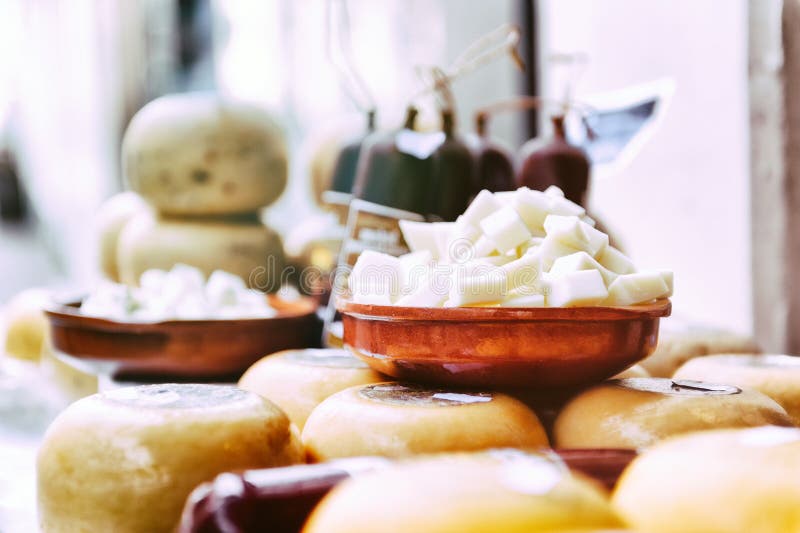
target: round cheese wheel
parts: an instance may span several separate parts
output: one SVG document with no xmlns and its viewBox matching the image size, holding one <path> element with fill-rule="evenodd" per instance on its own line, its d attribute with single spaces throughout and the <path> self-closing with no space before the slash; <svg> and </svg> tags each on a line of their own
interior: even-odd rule
<svg viewBox="0 0 800 533">
<path fill-rule="evenodd" d="M 548 456 L 509 450 L 482 453 L 445 455 L 406 461 L 388 468 L 357 476 L 341 483 L 320 503 L 307 522 L 304 533 L 388 533 L 417 531 L 426 533 L 523 532 L 589 530 L 620 526 L 621 522 L 612 510 L 603 491 L 594 484 L 576 474 L 571 474 L 565 467 Z"/>
<path fill-rule="evenodd" d="M 568 403 L 560 413 L 555 423 L 554 433 L 556 446 L 566 448 L 637 448 L 649 446 L 666 437 L 698 430 L 776 425 L 789 426 L 793 424 L 785 410 L 773 400 L 757 391 L 726 385 L 659 378 L 632 378 L 607 382 L 582 393 Z"/>
<path fill-rule="evenodd" d="M 670 439 L 646 451 L 633 462 L 624 473 L 613 496 L 613 504 L 631 526 L 653 533 L 673 533 L 791 532 L 800 529 L 800 430 L 792 428 L 762 427 L 758 428 L 702 432 Z"/>
<path fill-rule="evenodd" d="M 95 221 L 99 248 L 99 260 L 102 273 L 111 280 L 116 282 L 120 281 L 117 259 L 117 254 L 119 235 L 126 223 L 137 214 L 150 209 L 149 205 L 137 193 L 126 191 L 111 197 L 101 206 Z"/>
<path fill-rule="evenodd" d="M 796 424 L 800 425 L 800 357 L 785 355 L 743 355 L 715 355 L 697 358 L 687 362 L 675 373 L 675 379 L 691 379 L 695 380 L 721 382 L 757 390 L 771 397 L 784 407 Z"/>
<path fill-rule="evenodd" d="M 120 235 L 118 251 L 118 260 L 121 282 L 130 285 L 137 285 L 142 272 L 153 268 L 169 270 L 176 264 L 181 263 L 197 267 L 208 277 L 214 270 L 220 269 L 241 277 L 251 287 L 271 292 L 279 289 L 285 262 L 281 240 L 277 233 L 257 221 L 215 220 L 182 220 L 164 217 L 158 217 L 151 213 L 141 213 L 128 222 Z"/>
<path fill-rule="evenodd" d="M 639 364 L 654 377 L 670 378 L 680 366 L 687 361 L 696 357 L 712 354 L 740 353 L 753 354 L 761 351 L 755 341 L 750 337 L 723 330 L 703 327 L 682 327 L 673 329 L 665 328 L 660 332 L 656 351 Z"/>
<path fill-rule="evenodd" d="M 364 362 L 352 355 L 349 351 L 340 349 L 308 349 L 304 350 L 289 350 L 265 357 L 249 368 L 239 381 L 239 387 L 257 393 L 275 403 L 284 410 L 292 421 L 302 430 L 308 417 L 316 406 L 331 395 L 350 387 L 385 381 L 384 377 L 369 368 Z"/>
<path fill-rule="evenodd" d="M 287 148 L 284 134 L 271 115 L 258 107 L 240 102 L 226 101 L 211 93 L 191 93 L 164 96 L 147 104 L 132 119 L 124 136 L 122 154 L 125 175 L 130 188 L 143 196 L 162 213 L 177 215 L 204 215 L 252 212 L 270 204 L 280 196 L 287 182 Z"/>
<path fill-rule="evenodd" d="M 184 384 L 165 384 L 122 388 L 85 398 L 73 404 L 60 414 L 48 429 L 39 452 L 37 465 L 39 517 L 43 532 L 108 531 L 121 532 L 172 532 L 178 523 L 185 499 L 194 487 L 222 472 L 239 469 L 281 466 L 301 462 L 303 453 L 296 429 L 280 409 L 257 395 L 231 386 Z"/>
<path fill-rule="evenodd" d="M 3 318 L 5 333 L 5 341 L 4 348 L 7 355 L 20 359 L 36 361 L 40 359 L 43 346 L 49 327 L 47 319 L 43 311 L 44 307 L 50 302 L 50 295 L 45 289 L 35 288 L 25 290 L 13 297 L 3 311 Z"/>
<path fill-rule="evenodd" d="M 303 432 L 303 440 L 310 458 L 317 460 L 364 455 L 400 457 L 433 452 L 482 450 L 497 447 L 536 447 L 547 446 L 548 442 L 545 432 L 536 415 L 521 402 L 505 394 L 485 392 L 470 392 L 429 388 L 408 384 L 388 382 L 377 384 L 352 387 L 329 397 L 314 410 L 306 422 Z"/>
<path fill-rule="evenodd" d="M 640 378 L 651 377 L 649 373 L 639 364 L 635 364 L 627 369 L 615 375 L 612 379 Z"/>
</svg>

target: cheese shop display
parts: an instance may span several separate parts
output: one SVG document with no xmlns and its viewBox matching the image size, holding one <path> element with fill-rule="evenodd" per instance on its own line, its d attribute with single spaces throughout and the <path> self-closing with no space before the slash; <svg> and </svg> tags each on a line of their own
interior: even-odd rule
<svg viewBox="0 0 800 533">
<path fill-rule="evenodd" d="M 138 285 L 133 287 L 109 282 L 102 283 L 83 300 L 80 308 L 83 315 L 111 319 L 124 322 L 155 322 L 169 320 L 189 320 L 268 318 L 276 316 L 276 310 L 270 306 L 265 295 L 260 291 L 247 288 L 243 279 L 233 274 L 217 269 L 207 279 L 199 269 L 178 263 L 169 271 L 154 269 L 147 270 L 141 275 Z"/>
<path fill-rule="evenodd" d="M 131 189 L 144 197 L 162 213 L 176 215 L 218 215 L 253 212 L 274 202 L 283 191 L 287 181 L 287 149 L 284 135 L 277 123 L 268 113 L 256 106 L 242 102 L 223 99 L 211 93 L 190 93 L 164 96 L 149 103 L 138 112 L 129 125 L 123 142 L 122 155 L 125 177 Z"/>
<path fill-rule="evenodd" d="M 792 426 L 792 419 L 776 401 L 759 392 L 730 385 L 658 378 L 631 378 L 604 383 L 586 391 L 571 400 L 560 412 L 554 426 L 554 439 L 556 447 L 569 448 L 640 448 L 650 446 L 667 437 L 694 431 L 728 428 L 737 428 L 772 425 Z"/>
<path fill-rule="evenodd" d="M 690 360 L 678 369 L 674 375 L 675 379 L 684 379 L 722 382 L 759 391 L 772 398 L 785 408 L 796 424 L 800 425 L 800 357 L 774 354 L 754 355 L 735 354 L 737 355 L 711 355 Z"/>
<path fill-rule="evenodd" d="M 447 455 L 414 460 L 354 477 L 338 485 L 321 503 L 313 513 L 304 529 L 305 533 L 371 533 L 413 531 L 431 533 L 460 532 L 555 532 L 615 528 L 624 525 L 612 509 L 603 490 L 580 475 L 572 473 L 550 456 L 507 450 L 500 450 L 488 453 Z"/>
<path fill-rule="evenodd" d="M 386 378 L 372 370 L 363 362 L 355 357 L 349 351 L 338 349 L 307 349 L 305 350 L 290 350 L 266 356 L 248 369 L 239 381 L 238 386 L 267 398 L 283 409 L 292 421 L 302 430 L 307 419 L 315 407 L 331 395 L 353 386 L 382 382 Z"/>
<path fill-rule="evenodd" d="M 723 533 L 756 532 L 785 533 L 798 531 L 800 525 L 800 429 L 765 427 L 759 428 L 702 432 L 670 439 L 646 451 L 629 466 L 620 480 L 612 499 L 615 508 L 627 523 L 638 530 L 656 533 Z"/>
<path fill-rule="evenodd" d="M 51 302 L 51 297 L 47 290 L 38 288 L 32 288 L 21 292 L 12 298 L 4 308 L 0 318 L 2 325 L 0 331 L 5 331 L 4 344 L 4 351 L 6 355 L 27 361 L 38 361 L 40 357 L 46 337 L 48 325 L 43 309 Z"/>
<path fill-rule="evenodd" d="M 673 288 L 673 274 L 665 270 L 637 271 L 630 259 L 609 244 L 608 236 L 595 228 L 582 207 L 565 198 L 560 188 L 552 187 L 544 192 L 523 188 L 510 193 L 480 192 L 462 215 L 453 223 L 399 222 L 403 235 L 412 252 L 398 258 L 372 251 L 362 253 L 352 270 L 348 281 L 354 303 L 413 307 L 453 307 L 476 306 L 521 307 L 627 306 L 646 303 L 671 296 Z"/>
<path fill-rule="evenodd" d="M 664 321 L 657 348 L 648 358 L 640 363 L 653 377 L 672 377 L 676 370 L 687 361 L 697 357 L 715 354 L 755 354 L 760 353 L 761 349 L 752 337 L 723 329 L 696 325 L 673 318 Z"/>
<path fill-rule="evenodd" d="M 537 416 L 521 402 L 501 393 L 446 390 L 392 382 L 352 387 L 331 396 L 318 405 L 307 419 L 302 435 L 309 457 L 318 460 L 365 455 L 400 457 L 425 453 L 480 450 L 498 447 L 538 448 L 547 446 L 547 436 Z"/>
<path fill-rule="evenodd" d="M 130 191 L 126 191 L 113 196 L 102 205 L 96 217 L 97 236 L 99 243 L 99 260 L 102 273 L 109 279 L 116 282 L 120 281 L 118 262 L 118 245 L 120 233 L 129 220 L 139 213 L 151 209 L 146 201 L 136 193 Z"/>
<path fill-rule="evenodd" d="M 279 288 L 279 276 L 284 266 L 284 255 L 281 240 L 277 233 L 255 220 L 179 219 L 158 216 L 151 213 L 141 213 L 128 222 L 119 237 L 118 260 L 121 281 L 128 285 L 137 285 L 144 271 L 154 269 L 169 270 L 175 265 L 181 263 L 198 268 L 208 277 L 216 270 L 224 270 L 242 278 L 250 287 L 274 291 Z"/>
<path fill-rule="evenodd" d="M 296 429 L 280 409 L 257 395 L 230 386 L 165 384 L 122 388 L 82 399 L 68 407 L 48 429 L 38 455 L 38 504 L 40 525 L 43 532 L 111 531 L 118 532 L 171 532 L 177 526 L 186 497 L 196 485 L 228 470 L 290 465 L 302 461 L 303 453 Z"/>
</svg>

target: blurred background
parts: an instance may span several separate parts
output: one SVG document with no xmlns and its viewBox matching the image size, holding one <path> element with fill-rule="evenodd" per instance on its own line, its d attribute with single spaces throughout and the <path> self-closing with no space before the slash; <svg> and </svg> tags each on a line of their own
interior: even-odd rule
<svg viewBox="0 0 800 533">
<path fill-rule="evenodd" d="M 791 206 L 782 192 L 792 180 L 783 145 L 789 133 L 784 106 L 786 47 L 791 45 L 791 32 L 781 31 L 792 12 L 792 2 L 729 0 L 349 0 L 345 6 L 323 0 L 140 0 L 0 0 L 0 302 L 26 287 L 86 285 L 99 277 L 93 217 L 104 200 L 124 188 L 119 147 L 129 119 L 147 102 L 166 93 L 209 90 L 257 103 L 270 111 L 284 129 L 289 145 L 289 184 L 280 198 L 264 210 L 263 218 L 290 246 L 292 231 L 304 221 L 323 212 L 314 197 L 314 163 L 364 129 L 364 107 L 375 105 L 380 130 L 399 126 L 409 100 L 425 85 L 415 69 L 421 65 L 449 66 L 473 41 L 506 23 L 519 26 L 523 71 L 504 55 L 453 81 L 459 132 L 472 133 L 476 109 L 520 94 L 594 102 L 622 101 L 630 88 L 662 83 L 660 116 L 624 158 L 593 168 L 588 204 L 640 267 L 673 268 L 676 278 L 675 313 L 688 319 L 758 336 L 775 350 L 789 346 L 793 306 L 790 292 L 792 259 L 781 251 L 792 248 Z M 501 113 L 491 120 L 491 137 L 514 153 L 530 138 L 550 134 L 548 113 Z M 359 73 L 371 102 L 343 86 L 331 46 L 332 33 L 347 37 L 351 66 Z M 419 98 L 422 124 L 437 124 L 431 99 Z M 763 178 L 768 189 L 757 191 Z"/>
</svg>

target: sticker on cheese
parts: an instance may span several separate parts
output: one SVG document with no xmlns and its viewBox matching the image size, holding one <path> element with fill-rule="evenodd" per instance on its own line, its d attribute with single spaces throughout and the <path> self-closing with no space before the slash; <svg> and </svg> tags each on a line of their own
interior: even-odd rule
<svg viewBox="0 0 800 533">
<path fill-rule="evenodd" d="M 186 384 L 166 384 L 128 387 L 90 396 L 74 403 L 59 415 L 46 432 L 37 460 L 39 523 L 44 532 L 100 531 L 129 532 L 172 532 L 178 523 L 185 500 L 194 487 L 226 471 L 288 465 L 302 462 L 303 452 L 296 429 L 278 407 L 255 394 L 230 386 Z"/>
<path fill-rule="evenodd" d="M 117 254 L 119 235 L 126 223 L 137 214 L 151 209 L 145 200 L 138 194 L 130 191 L 126 191 L 113 196 L 104 202 L 97 214 L 95 222 L 99 253 L 100 268 L 104 275 L 109 279 L 116 282 L 120 282 L 119 270 L 117 262 Z"/>
<path fill-rule="evenodd" d="M 785 408 L 796 424 L 800 424 L 800 357 L 774 354 L 766 355 L 712 355 L 693 359 L 687 362 L 675 372 L 675 379 L 686 379 L 729 383 L 740 387 L 758 390 L 776 401 Z"/>
<path fill-rule="evenodd" d="M 47 290 L 40 288 L 32 288 L 23 291 L 14 296 L 7 304 L 0 315 L 0 331 L 5 330 L 5 339 L 4 346 L 6 355 L 23 360 L 38 361 L 41 355 L 49 327 L 48 322 L 43 310 L 51 301 L 51 296 Z"/>
<path fill-rule="evenodd" d="M 794 428 L 760 427 L 760 428 L 707 431 L 670 439 L 647 450 L 628 467 L 616 488 L 612 502 L 615 508 L 633 529 L 655 533 L 684 532 L 718 533 L 767 531 L 772 532 L 795 531 L 800 521 L 800 430 Z"/>
<path fill-rule="evenodd" d="M 577 474 L 572 473 L 549 455 L 540 455 L 513 450 L 501 450 L 496 452 L 451 454 L 409 460 L 346 480 L 335 488 L 313 512 L 304 530 L 308 533 L 387 533 L 406 532 L 447 533 L 592 531 L 623 526 L 609 505 L 607 495 L 596 484 Z"/>
<path fill-rule="evenodd" d="M 555 446 L 566 448 L 640 448 L 650 446 L 665 438 L 689 432 L 714 429 L 751 427 L 765 425 L 791 426 L 792 422 L 785 410 L 776 402 L 760 392 L 725 384 L 658 378 L 631 378 L 615 381 L 608 381 L 576 396 L 563 408 L 556 421 L 554 431 Z"/>
<path fill-rule="evenodd" d="M 122 155 L 125 177 L 131 189 L 146 198 L 159 212 L 174 215 L 218 215 L 253 212 L 274 202 L 283 191 L 287 182 L 287 147 L 284 134 L 274 119 L 263 109 L 249 104 L 224 100 L 210 93 L 191 93 L 164 96 L 147 104 L 132 119 L 123 139 Z"/>
<path fill-rule="evenodd" d="M 475 391 L 447 390 L 390 382 L 381 384 L 352 387 L 331 396 L 316 407 L 306 422 L 303 432 L 303 440 L 309 456 L 317 460 L 367 455 L 403 457 L 419 454 L 452 451 L 468 451 L 504 447 L 536 448 L 547 445 L 547 437 L 536 415 L 522 403 L 504 394 Z"/>
<path fill-rule="evenodd" d="M 120 235 L 118 253 L 118 261 L 121 281 L 128 285 L 138 285 L 141 274 L 150 269 L 169 270 L 178 263 L 197 267 L 207 278 L 216 270 L 222 270 L 238 276 L 247 282 L 248 286 L 268 292 L 274 292 L 280 288 L 280 276 L 285 262 L 282 244 L 278 234 L 257 221 L 181 219 L 158 217 L 150 213 L 141 213 L 128 222 Z"/>
<path fill-rule="evenodd" d="M 284 351 L 264 357 L 249 368 L 239 380 L 238 386 L 267 398 L 284 410 L 291 420 L 302 430 L 310 413 L 317 405 L 330 396 L 340 391 L 353 386 L 381 382 L 386 378 L 372 370 L 363 362 L 348 351 L 340 349 L 308 349 Z"/>
</svg>

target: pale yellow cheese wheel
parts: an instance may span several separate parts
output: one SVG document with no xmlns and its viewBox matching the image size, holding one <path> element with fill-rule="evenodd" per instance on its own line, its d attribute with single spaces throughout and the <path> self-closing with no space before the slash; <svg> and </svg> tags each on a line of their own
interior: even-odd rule
<svg viewBox="0 0 800 533">
<path fill-rule="evenodd" d="M 79 400 L 61 413 L 48 429 L 39 452 L 37 465 L 39 521 L 43 532 L 171 532 L 176 527 L 186 498 L 194 487 L 225 471 L 291 465 L 302 461 L 303 453 L 296 429 L 279 408 L 255 394 L 230 386 L 183 384 L 166 384 L 121 388 Z"/>
<path fill-rule="evenodd" d="M 653 533 L 786 533 L 800 531 L 800 430 L 791 428 L 763 427 L 759 428 L 702 432 L 673 438 L 648 449 L 627 468 L 617 486 L 612 502 L 619 512 L 634 528 Z"/>
<path fill-rule="evenodd" d="M 800 425 L 800 357 L 774 354 L 754 355 L 736 354 L 732 355 L 714 355 L 697 358 L 687 362 L 675 373 L 675 379 L 688 379 L 721 382 L 757 390 L 771 397 L 784 407 L 796 424 Z"/>
<path fill-rule="evenodd" d="M 217 268 L 232 273 L 244 279 L 249 286 L 271 292 L 280 288 L 280 277 L 285 264 L 281 240 L 277 233 L 257 221 L 219 220 L 197 219 L 186 220 L 156 216 L 151 213 L 141 213 L 128 222 L 120 235 L 118 253 L 118 259 L 121 281 L 126 284 L 137 285 L 143 271 L 155 268 L 169 270 L 176 264 L 181 263 L 197 267 L 208 277 Z"/>
<path fill-rule="evenodd" d="M 126 191 L 113 196 L 104 202 L 97 214 L 95 222 L 98 244 L 99 262 L 102 273 L 109 279 L 116 282 L 120 281 L 117 259 L 117 254 L 119 235 L 126 223 L 137 214 L 150 209 L 149 205 L 137 193 Z"/>
<path fill-rule="evenodd" d="M 548 446 L 547 436 L 537 416 L 521 402 L 505 394 L 485 392 L 469 392 L 438 389 L 392 382 L 352 387 L 331 396 L 316 407 L 306 422 L 303 432 L 303 440 L 310 458 L 317 460 L 364 455 L 399 457 L 436 452 L 481 450 L 498 447 L 510 447 L 531 448 Z"/>
<path fill-rule="evenodd" d="M 509 450 L 499 450 L 485 453 L 455 454 L 413 459 L 396 465 L 347 480 L 335 488 L 313 512 L 303 533 L 383 533 L 412 532 L 439 533 L 482 533 L 486 532 L 521 533 L 605 529 L 623 525 L 611 508 L 604 491 L 581 476 L 574 474 L 548 456 Z"/>
<path fill-rule="evenodd" d="M 23 360 L 38 361 L 42 351 L 49 324 L 43 310 L 51 300 L 50 294 L 47 290 L 39 288 L 31 288 L 23 291 L 14 296 L 2 310 L 1 317 L 5 334 L 4 349 L 6 355 Z"/>
<path fill-rule="evenodd" d="M 129 125 L 123 141 L 123 160 L 125 176 L 130 187 L 151 202 L 160 212 L 175 215 L 202 215 L 252 212 L 275 201 L 284 190 L 287 180 L 287 148 L 284 134 L 273 118 L 265 110 L 253 105 L 221 99 L 212 93 L 190 93 L 164 96 L 149 103 L 138 112 Z"/>
<path fill-rule="evenodd" d="M 563 408 L 555 422 L 554 433 L 556 446 L 566 448 L 638 448 L 650 446 L 667 437 L 698 430 L 750 427 L 768 425 L 791 426 L 792 422 L 785 410 L 773 400 L 760 392 L 727 385 L 689 381 L 675 381 L 663 378 L 631 378 L 606 382 L 584 392 L 573 399 Z"/>
<path fill-rule="evenodd" d="M 239 387 L 256 393 L 272 401 L 284 410 L 292 421 L 302 430 L 309 415 L 316 406 L 330 396 L 349 387 L 381 382 L 387 379 L 371 369 L 362 361 L 344 349 L 307 349 L 303 350 L 288 350 L 264 357 L 248 369 L 239 381 Z"/>
<path fill-rule="evenodd" d="M 739 353 L 753 354 L 761 351 L 755 340 L 748 336 L 724 330 L 704 327 L 683 327 L 674 329 L 664 328 L 659 334 L 658 344 L 655 351 L 639 364 L 654 377 L 671 377 L 674 373 L 683 363 L 696 357 L 714 354 Z"/>
</svg>

